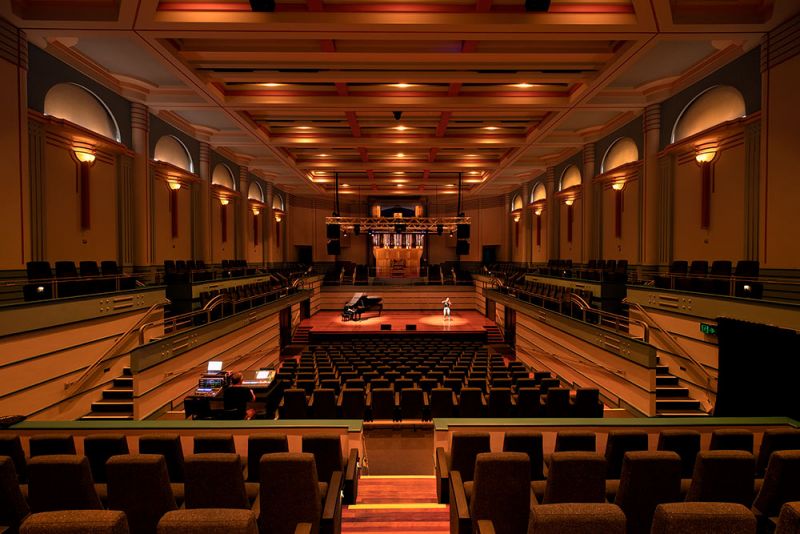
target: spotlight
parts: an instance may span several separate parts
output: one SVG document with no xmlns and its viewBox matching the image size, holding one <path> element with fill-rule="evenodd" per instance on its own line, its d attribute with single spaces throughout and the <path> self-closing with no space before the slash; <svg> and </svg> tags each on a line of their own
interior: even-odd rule
<svg viewBox="0 0 800 534">
<path fill-rule="evenodd" d="M 525 0 L 525 8 L 526 12 L 548 12 L 550 7 L 550 0 Z"/>
<path fill-rule="evenodd" d="M 403 111 L 393 111 L 392 113 L 395 120 L 401 120 Z"/>
<path fill-rule="evenodd" d="M 275 0 L 250 0 L 251 10 L 254 12 L 274 12 L 276 8 L 276 4 Z"/>
</svg>

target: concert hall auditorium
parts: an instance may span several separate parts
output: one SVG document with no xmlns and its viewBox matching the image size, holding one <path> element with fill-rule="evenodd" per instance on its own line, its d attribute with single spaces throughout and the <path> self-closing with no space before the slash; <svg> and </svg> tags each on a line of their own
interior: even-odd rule
<svg viewBox="0 0 800 534">
<path fill-rule="evenodd" d="M 0 7 L 0 534 L 800 534 L 800 166 L 800 0 L 7 0 Z"/>
</svg>

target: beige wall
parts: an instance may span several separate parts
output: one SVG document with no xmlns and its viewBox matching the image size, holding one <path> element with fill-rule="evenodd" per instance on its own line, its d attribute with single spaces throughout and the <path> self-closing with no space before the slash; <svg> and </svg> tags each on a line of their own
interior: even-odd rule
<svg viewBox="0 0 800 534">
<path fill-rule="evenodd" d="M 211 220 L 211 242 L 212 263 L 220 263 L 224 259 L 235 259 L 235 244 L 236 212 L 235 201 L 233 200 L 226 206 L 221 206 L 217 198 L 213 198 L 211 204 L 210 214 Z M 222 210 L 226 210 L 227 223 L 226 221 L 227 230 L 226 234 L 227 238 L 224 243 L 222 239 Z"/>
<path fill-rule="evenodd" d="M 18 269 L 24 267 L 30 237 L 27 233 L 26 223 L 28 196 L 28 185 L 25 175 L 27 168 L 25 151 L 27 143 L 23 136 L 27 135 L 24 125 L 27 118 L 24 113 L 20 114 L 20 107 L 26 105 L 20 101 L 19 80 L 20 69 L 14 64 L 0 60 L 0 79 L 4 80 L 0 87 L 0 122 L 3 126 L 0 130 L 0 166 L 3 175 L 0 181 L 0 228 L 3 228 L 3 245 L 0 249 L 0 269 Z"/>
<path fill-rule="evenodd" d="M 176 192 L 178 199 L 178 237 L 172 238 L 172 218 L 170 200 L 170 190 L 166 182 L 154 179 L 153 188 L 154 229 L 155 261 L 157 265 L 163 264 L 164 259 L 181 260 L 191 259 L 192 255 L 191 220 L 191 188 L 183 187 Z"/>
<path fill-rule="evenodd" d="M 609 187 L 605 187 L 597 193 L 602 195 L 602 253 L 603 259 L 626 259 L 630 263 L 637 263 L 639 255 L 639 234 L 640 230 L 639 213 L 639 180 L 631 180 L 626 182 L 622 194 L 622 228 L 621 237 L 616 237 L 615 221 L 616 211 L 615 191 Z"/>
<path fill-rule="evenodd" d="M 560 259 L 571 259 L 574 263 L 579 263 L 583 261 L 582 255 L 583 245 L 582 247 L 583 209 L 583 201 L 580 197 L 574 200 L 573 209 L 572 242 L 568 241 L 568 227 L 567 218 L 568 207 L 560 199 L 557 204 L 559 211 L 560 222 L 559 227 L 560 236 L 559 249 Z"/>
</svg>

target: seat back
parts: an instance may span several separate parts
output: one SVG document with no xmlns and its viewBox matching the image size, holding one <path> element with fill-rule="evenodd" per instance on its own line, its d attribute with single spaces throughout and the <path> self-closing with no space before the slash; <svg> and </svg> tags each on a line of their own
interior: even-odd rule
<svg viewBox="0 0 800 534">
<path fill-rule="evenodd" d="M 800 502 L 791 502 L 793 503 L 788 503 L 782 507 L 780 513 L 775 534 L 800 534 Z"/>
<path fill-rule="evenodd" d="M 487 433 L 478 433 L 456 432 L 452 436 L 449 457 L 450 462 L 449 469 L 452 471 L 459 471 L 464 482 L 472 481 L 474 477 L 475 462 L 478 454 L 487 452 L 491 452 L 490 443 L 490 435 Z"/>
<path fill-rule="evenodd" d="M 311 523 L 311 533 L 318 532 L 321 514 L 321 499 L 314 457 L 311 453 L 276 453 L 263 456 L 260 463 L 260 510 L 259 523 L 261 532 L 269 534 L 293 534 L 298 523 Z"/>
<path fill-rule="evenodd" d="M 700 433 L 692 430 L 664 430 L 659 435 L 657 450 L 662 451 L 671 451 L 675 452 L 681 457 L 682 467 L 681 474 L 682 478 L 691 478 L 694 471 L 694 465 L 696 457 L 700 449 Z"/>
<path fill-rule="evenodd" d="M 623 462 L 626 452 L 633 451 L 648 451 L 648 436 L 645 431 L 633 430 L 625 430 L 621 431 L 613 431 L 609 432 L 605 451 L 605 456 L 608 468 L 607 479 L 616 479 L 620 478 Z"/>
<path fill-rule="evenodd" d="M 411 388 L 409 389 L 404 389 L 400 391 L 400 404 L 401 418 L 405 420 L 422 419 L 424 414 L 425 401 L 424 403 L 425 394 L 423 390 L 419 388 Z"/>
<path fill-rule="evenodd" d="M 689 269 L 689 274 L 697 276 L 703 276 L 707 275 L 708 271 L 708 260 L 693 260 Z"/>
<path fill-rule="evenodd" d="M 93 276 L 99 276 L 100 272 L 96 261 L 79 261 L 80 274 L 82 277 Z"/>
<path fill-rule="evenodd" d="M 613 504 L 597 503 L 572 503 L 568 504 L 548 504 L 531 507 L 528 534 L 561 534 L 565 533 L 576 534 L 626 534 L 626 517 L 620 508 Z"/>
<path fill-rule="evenodd" d="M 528 525 L 531 489 L 530 482 L 530 460 L 525 453 L 508 452 L 490 453 L 479 453 L 476 458 L 473 491 L 469 504 L 470 512 L 474 526 L 478 520 L 491 520 L 497 534 L 524 532 Z"/>
<path fill-rule="evenodd" d="M 605 483 L 606 463 L 604 458 L 597 454 L 589 452 L 554 452 L 551 458 L 550 468 L 544 495 L 543 504 L 562 503 L 601 503 L 605 501 Z"/>
<path fill-rule="evenodd" d="M 338 435 L 332 434 L 330 435 L 305 435 L 302 439 L 302 452 L 312 454 L 315 461 L 317 472 L 317 477 L 320 482 L 329 482 L 334 471 L 343 471 L 345 462 L 343 457 L 341 441 Z"/>
<path fill-rule="evenodd" d="M 159 454 L 116 455 L 108 460 L 106 467 L 108 478 L 108 505 L 111 509 L 124 511 L 128 518 L 132 534 L 154 532 L 157 524 L 162 515 L 177 507 L 170 483 L 166 460 Z"/>
<path fill-rule="evenodd" d="M 88 461 L 84 456 L 74 455 L 45 455 L 32 458 L 29 464 L 29 502 L 32 512 L 38 512 L 64 510 L 96 510 L 103 509 L 94 485 Z"/>
<path fill-rule="evenodd" d="M 697 456 L 692 481 L 686 497 L 686 502 L 730 502 L 750 506 L 753 500 L 753 494 L 755 467 L 755 459 L 751 453 L 742 451 L 702 451 Z"/>
<path fill-rule="evenodd" d="M 676 260 L 671 263 L 669 270 L 669 274 L 673 274 L 686 275 L 688 268 L 688 262 L 684 260 Z"/>
<path fill-rule="evenodd" d="M 189 455 L 185 458 L 185 508 L 230 508 L 249 509 L 249 504 L 245 488 L 239 454 L 223 453 L 202 453 Z"/>
<path fill-rule="evenodd" d="M 282 419 L 302 419 L 306 418 L 308 409 L 306 393 L 305 389 L 292 388 L 283 391 L 283 403 L 279 414 Z"/>
<path fill-rule="evenodd" d="M 27 464 L 24 452 L 19 435 L 5 432 L 0 432 L 0 456 L 8 456 L 13 462 L 17 477 L 21 483 L 27 482 Z"/>
<path fill-rule="evenodd" d="M 767 517 L 773 517 L 778 514 L 783 504 L 793 501 L 800 501 L 800 451 L 775 451 L 770 458 L 763 483 L 752 506 Z"/>
<path fill-rule="evenodd" d="M 732 265 L 731 261 L 727 260 L 716 260 L 712 262 L 711 268 L 709 274 L 712 276 L 730 276 L 732 272 Z"/>
<path fill-rule="evenodd" d="M 28 280 L 38 280 L 52 278 L 53 274 L 49 262 L 45 261 L 30 261 L 26 263 L 26 272 Z"/>
<path fill-rule="evenodd" d="M 648 533 L 656 506 L 663 503 L 674 502 L 680 500 L 681 472 L 681 460 L 677 453 L 669 451 L 632 451 L 624 454 L 618 490 L 614 501 L 626 514 L 629 533 Z"/>
<path fill-rule="evenodd" d="M 312 397 L 313 411 L 312 417 L 318 419 L 334 419 L 337 417 L 336 394 L 335 389 L 324 388 L 319 389 L 315 389 Z"/>
<path fill-rule="evenodd" d="M 365 414 L 366 404 L 365 393 L 363 389 L 346 389 L 342 391 L 340 399 L 341 401 L 341 414 L 344 419 L 363 419 Z"/>
<path fill-rule="evenodd" d="M 252 434 L 248 436 L 248 476 L 247 480 L 251 482 L 259 482 L 260 460 L 264 455 L 269 454 L 289 451 L 288 442 L 288 437 L 284 434 L 266 434 L 264 435 Z"/>
<path fill-rule="evenodd" d="M 580 388 L 576 390 L 574 403 L 572 407 L 572 416 L 586 418 L 599 417 L 603 417 L 603 405 L 600 401 L 599 396 L 599 389 L 595 388 Z"/>
<path fill-rule="evenodd" d="M 98 434 L 94 435 L 87 435 L 83 442 L 84 452 L 89 462 L 93 478 L 96 483 L 104 483 L 107 481 L 106 470 L 106 463 L 111 456 L 120 455 L 124 455 L 129 453 L 129 449 L 126 436 L 122 434 Z"/>
<path fill-rule="evenodd" d="M 561 418 L 569 416 L 569 410 L 570 406 L 569 401 L 569 395 L 570 391 L 568 388 L 552 387 L 547 390 L 546 396 L 545 407 L 546 417 L 559 417 Z"/>
<path fill-rule="evenodd" d="M 738 450 L 753 453 L 754 443 L 754 437 L 753 432 L 745 429 L 717 429 L 713 431 L 709 448 L 709 450 Z"/>
<path fill-rule="evenodd" d="M 455 407 L 453 399 L 454 394 L 452 388 L 435 388 L 431 390 L 430 401 L 430 412 L 432 418 L 446 418 L 453 417 Z"/>
<path fill-rule="evenodd" d="M 483 416 L 483 393 L 479 388 L 467 387 L 463 387 L 459 396 L 459 415 L 462 417 L 470 417 L 474 418 Z"/>
<path fill-rule="evenodd" d="M 29 442 L 30 458 L 46 455 L 72 455 L 76 454 L 75 443 L 72 435 L 68 434 L 43 434 L 31 436 Z"/>
<path fill-rule="evenodd" d="M 584 431 L 561 431 L 557 433 L 554 452 L 564 452 L 575 451 L 594 452 L 596 449 L 596 437 L 594 432 Z"/>
<path fill-rule="evenodd" d="M 371 415 L 373 420 L 393 420 L 395 417 L 395 390 L 392 388 L 378 388 L 371 391 Z"/>
<path fill-rule="evenodd" d="M 757 277 L 759 274 L 759 262 L 755 260 L 741 260 L 737 262 L 735 270 L 734 275 L 738 277 Z"/>
<path fill-rule="evenodd" d="M 12 459 L 7 456 L 0 456 L 0 525 L 2 525 L 14 528 L 19 526 L 24 519 L 30 512 L 29 506 L 22 493 L 19 485 L 18 478 Z"/>
<path fill-rule="evenodd" d="M 174 483 L 184 482 L 184 457 L 180 437 L 176 434 L 153 434 L 151 435 L 144 435 L 139 438 L 139 450 L 140 454 L 159 454 L 164 456 L 170 481 Z"/>
<path fill-rule="evenodd" d="M 541 402 L 541 390 L 537 387 L 520 387 L 517 400 L 517 412 L 520 417 L 539 417 L 542 411 Z"/>
<path fill-rule="evenodd" d="M 762 475 L 767 467 L 771 455 L 775 452 L 781 450 L 800 450 L 800 429 L 790 428 L 792 429 L 782 428 L 778 429 L 769 429 L 764 432 L 758 455 L 756 470 L 758 475 Z"/>
<path fill-rule="evenodd" d="M 506 418 L 511 417 L 511 409 L 512 405 L 511 392 L 510 388 L 506 387 L 492 387 L 489 393 L 488 408 L 490 417 Z"/>
<path fill-rule="evenodd" d="M 544 480 L 543 467 L 543 438 L 541 433 L 537 432 L 506 432 L 504 436 L 503 447 L 503 452 L 517 452 L 526 454 L 529 458 L 531 480 Z"/>
<path fill-rule="evenodd" d="M 756 534 L 756 519 L 752 512 L 742 505 L 731 503 L 708 503 L 686 502 L 661 504 L 655 510 L 652 527 L 651 534 L 666 534 L 678 532 L 682 534 Z"/>
</svg>

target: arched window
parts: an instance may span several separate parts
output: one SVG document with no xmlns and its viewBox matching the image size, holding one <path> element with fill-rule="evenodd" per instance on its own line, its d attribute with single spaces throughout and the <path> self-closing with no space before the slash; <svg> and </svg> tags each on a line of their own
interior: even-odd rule
<svg viewBox="0 0 800 534">
<path fill-rule="evenodd" d="M 279 210 L 284 211 L 285 206 L 284 201 L 280 194 L 276 192 L 273 192 L 272 209 L 275 210 Z"/>
<path fill-rule="evenodd" d="M 85 87 L 72 83 L 60 83 L 50 88 L 45 97 L 44 104 L 44 114 L 63 119 L 88 129 L 100 135 L 121 142 L 120 134 L 118 125 L 108 106 L 94 93 Z"/>
<path fill-rule="evenodd" d="M 582 179 L 580 171 L 576 165 L 571 165 L 565 169 L 561 176 L 560 185 L 559 190 L 561 191 L 581 184 Z"/>
<path fill-rule="evenodd" d="M 629 137 L 621 137 L 614 141 L 607 150 L 602 161 L 601 168 L 601 174 L 631 162 L 638 161 L 639 157 L 639 153 L 638 148 L 634 140 Z"/>
<path fill-rule="evenodd" d="M 541 200 L 545 200 L 547 196 L 545 186 L 541 183 L 537 183 L 534 187 L 531 192 L 530 203 L 532 203 Z"/>
<path fill-rule="evenodd" d="M 684 109 L 679 116 L 673 128 L 671 142 L 676 142 L 724 122 L 745 116 L 746 112 L 744 98 L 736 88 L 729 86 L 714 86 L 697 95 Z"/>
<path fill-rule="evenodd" d="M 250 185 L 248 191 L 248 200 L 255 200 L 259 202 L 264 202 L 264 194 L 262 188 L 258 182 L 253 181 Z"/>
<path fill-rule="evenodd" d="M 511 206 L 511 211 L 515 211 L 520 210 L 523 208 L 523 202 L 522 198 L 519 194 L 515 194 L 512 199 Z"/>
<path fill-rule="evenodd" d="M 153 157 L 154 160 L 169 163 L 188 172 L 194 172 L 192 159 L 187 147 L 177 137 L 170 135 L 164 135 L 158 141 L 155 146 Z"/>
<path fill-rule="evenodd" d="M 227 165 L 220 163 L 215 166 L 212 175 L 212 184 L 221 186 L 234 191 L 236 189 L 232 171 Z"/>
</svg>

